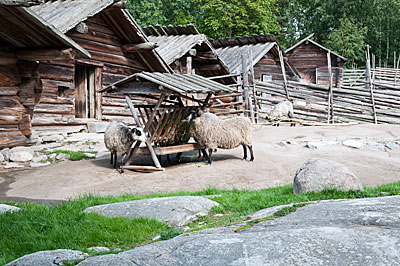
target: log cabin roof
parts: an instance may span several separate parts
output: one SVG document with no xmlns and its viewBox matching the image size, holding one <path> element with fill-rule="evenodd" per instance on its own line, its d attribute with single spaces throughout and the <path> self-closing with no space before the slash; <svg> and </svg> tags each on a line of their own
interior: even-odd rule
<svg viewBox="0 0 400 266">
<path fill-rule="evenodd" d="M 48 23 L 30 9 L 24 7 L 8 6 L 3 0 L 0 6 L 0 42 L 6 45 L 10 45 L 18 49 L 31 48 L 47 48 L 51 47 L 64 48 L 68 47 L 73 48 L 79 57 L 89 58 L 91 54 L 63 33 L 53 26 Z"/>
<path fill-rule="evenodd" d="M 187 55 L 191 49 L 195 49 L 196 53 L 193 57 L 193 67 L 199 75 L 206 77 L 219 76 L 226 75 L 230 73 L 228 68 L 219 56 L 209 41 L 206 35 L 200 34 L 193 24 L 174 26 L 159 26 L 161 25 L 143 27 L 143 31 L 147 34 L 149 41 L 156 43 L 160 46 L 155 49 L 166 62 L 170 65 Z M 232 76 L 219 81 L 225 84 L 229 84 L 236 83 Z M 211 69 L 211 66 L 218 66 L 217 69 Z"/>
<path fill-rule="evenodd" d="M 110 28 L 118 34 L 124 44 L 135 44 L 149 42 L 145 34 L 131 15 L 125 8 L 123 2 L 120 6 L 112 7 L 122 2 L 116 0 L 49 0 L 45 4 L 29 7 L 62 32 L 66 33 L 74 29 L 78 24 L 95 15 L 101 13 L 102 18 L 109 24 Z M 139 56 L 143 62 L 151 71 L 166 72 L 172 72 L 171 68 L 165 62 L 154 50 L 138 51 Z"/>
<path fill-rule="evenodd" d="M 227 66 L 232 73 L 239 73 L 241 70 L 241 66 L 242 62 L 241 55 L 244 54 L 252 54 L 251 63 L 253 67 L 268 53 L 271 53 L 274 57 L 276 61 L 279 61 L 279 50 L 283 51 L 283 57 L 286 58 L 286 54 L 285 53 L 277 42 L 274 35 L 256 35 L 250 36 L 223 39 L 211 40 L 211 42 L 218 54 Z M 285 64 L 295 75 L 299 76 L 297 70 L 288 60 L 284 60 Z"/>
<path fill-rule="evenodd" d="M 306 42 L 309 42 L 320 48 L 328 53 L 329 52 L 333 55 L 339 58 L 345 62 L 347 61 L 347 58 L 344 57 L 338 54 L 327 48 L 316 42 L 311 39 L 314 35 L 314 33 L 310 35 L 298 42 L 294 45 L 286 50 L 285 49 L 285 53 L 290 54 L 288 53 L 293 53 L 295 48 L 299 47 L 302 44 Z"/>
<path fill-rule="evenodd" d="M 230 93 L 235 92 L 235 90 L 227 86 L 198 75 L 181 74 L 175 73 L 172 74 L 168 73 L 155 73 L 144 72 L 140 73 L 137 73 L 130 76 L 104 88 L 97 92 L 118 92 L 128 94 L 148 94 L 157 92 L 161 93 L 160 86 L 170 92 L 184 95 L 194 93 Z M 155 87 L 148 84 L 150 83 L 157 86 Z"/>
</svg>

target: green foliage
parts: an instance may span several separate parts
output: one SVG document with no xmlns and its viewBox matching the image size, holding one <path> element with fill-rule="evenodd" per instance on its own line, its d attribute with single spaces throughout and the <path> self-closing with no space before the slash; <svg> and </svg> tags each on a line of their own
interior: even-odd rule
<svg viewBox="0 0 400 266">
<path fill-rule="evenodd" d="M 275 13 L 274 0 L 207 0 L 195 0 L 200 5 L 202 13 L 202 23 L 198 26 L 205 34 L 212 38 L 222 38 L 258 34 L 266 34 L 279 32 L 279 26 L 276 20 Z"/>
<path fill-rule="evenodd" d="M 350 68 L 353 67 L 355 62 L 362 62 L 365 58 L 365 51 L 366 45 L 365 41 L 367 30 L 367 28 L 362 28 L 353 21 L 346 18 L 342 18 L 338 29 L 335 29 L 328 34 L 328 40 L 324 43 L 331 49 L 337 52 L 341 55 L 349 59 L 346 63 L 346 67 Z"/>
<path fill-rule="evenodd" d="M 97 152 L 83 151 L 79 151 L 61 150 L 55 150 L 51 152 L 50 153 L 50 154 L 54 153 L 55 154 L 61 154 L 59 153 L 69 154 L 70 156 L 69 160 L 73 161 L 77 161 L 89 158 L 85 153 L 91 153 L 95 154 Z"/>
</svg>

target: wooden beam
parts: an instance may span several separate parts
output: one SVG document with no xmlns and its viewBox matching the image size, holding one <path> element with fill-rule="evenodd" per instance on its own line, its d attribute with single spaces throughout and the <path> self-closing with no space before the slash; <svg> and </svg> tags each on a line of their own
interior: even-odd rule
<svg viewBox="0 0 400 266">
<path fill-rule="evenodd" d="M 192 74 L 192 58 L 191 56 L 187 56 L 186 59 L 186 73 L 190 75 Z"/>
<path fill-rule="evenodd" d="M 44 0 L 1 0 L 0 3 L 0 7 L 5 6 L 23 7 L 28 7 L 34 5 L 36 5 L 44 3 Z"/>
<path fill-rule="evenodd" d="M 116 2 L 108 8 L 111 9 L 126 9 L 127 7 L 127 3 L 126 5 L 125 1 L 120 1 Z"/>
<path fill-rule="evenodd" d="M 196 67 L 197 70 L 200 71 L 217 71 L 222 69 L 221 65 L 219 64 L 211 64 L 209 65 L 201 65 Z"/>
<path fill-rule="evenodd" d="M 152 50 L 158 47 L 159 46 L 157 43 L 149 42 L 144 42 L 146 43 L 130 44 L 126 44 L 121 46 L 123 52 L 127 53 L 132 52 L 138 52 Z"/>
<path fill-rule="evenodd" d="M 287 85 L 287 80 L 285 68 L 284 62 L 282 54 L 282 52 L 279 48 L 279 57 L 281 68 L 282 73 L 283 77 L 285 90 L 287 99 L 289 99 L 289 95 Z"/>
<path fill-rule="evenodd" d="M 75 26 L 74 30 L 79 33 L 84 34 L 88 33 L 89 31 L 87 24 L 83 22 L 80 23 L 76 26 Z"/>
<path fill-rule="evenodd" d="M 163 92 L 159 89 L 159 85 L 149 82 L 140 82 L 136 83 L 135 81 L 135 83 L 119 85 L 118 87 L 114 86 L 113 86 L 111 91 L 115 91 L 115 92 L 119 93 L 128 94 L 147 94 L 151 93 L 155 94 L 159 94 Z M 111 92 L 110 91 L 106 91 L 109 92 Z"/>
<path fill-rule="evenodd" d="M 16 65 L 17 61 L 17 59 L 15 55 L 16 54 L 12 52 L 8 52 L 0 51 L 0 65 Z"/>
<path fill-rule="evenodd" d="M 21 50 L 16 52 L 16 56 L 18 60 L 35 61 L 57 60 L 68 59 L 73 59 L 75 58 L 75 54 L 74 49 L 70 48 L 59 51 L 61 50 L 53 49 L 33 49 Z"/>
</svg>

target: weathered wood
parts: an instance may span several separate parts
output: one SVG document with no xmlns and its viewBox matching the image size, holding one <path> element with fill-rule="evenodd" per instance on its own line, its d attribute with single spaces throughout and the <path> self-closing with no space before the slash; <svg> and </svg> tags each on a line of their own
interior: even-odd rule
<svg viewBox="0 0 400 266">
<path fill-rule="evenodd" d="M 0 65 L 16 65 L 17 63 L 17 59 L 15 55 L 15 53 L 11 52 L 0 51 Z"/>
<path fill-rule="evenodd" d="M 127 165 L 123 168 L 126 169 L 136 171 L 152 172 L 155 171 L 165 171 L 165 168 L 160 167 L 160 168 L 155 167 L 151 166 L 147 166 L 133 165 Z"/>
<path fill-rule="evenodd" d="M 282 52 L 279 48 L 279 57 L 281 69 L 283 77 L 285 90 L 287 95 L 286 95 L 288 100 L 289 99 L 289 95 L 287 87 L 287 80 L 285 67 L 283 58 L 282 53 Z"/>
<path fill-rule="evenodd" d="M 121 46 L 123 52 L 129 53 L 132 52 L 138 52 L 152 50 L 160 46 L 156 43 L 150 42 L 145 42 L 147 43 L 129 44 L 125 44 Z"/>
<path fill-rule="evenodd" d="M 1 66 L 0 64 L 0 87 L 9 87 L 18 86 L 20 82 L 20 76 L 17 69 L 16 65 L 5 66 Z"/>
<path fill-rule="evenodd" d="M 222 69 L 221 65 L 219 64 L 210 64 L 206 65 L 200 65 L 196 67 L 197 71 L 217 71 Z"/>
<path fill-rule="evenodd" d="M 76 26 L 75 26 L 74 30 L 77 32 L 84 34 L 88 33 L 89 29 L 86 23 L 82 22 L 80 23 Z"/>
<path fill-rule="evenodd" d="M 34 5 L 36 5 L 44 3 L 44 0 L 2 0 L 0 4 L 0 7 L 6 6 L 23 7 L 28 7 Z"/>
<path fill-rule="evenodd" d="M 56 60 L 70 59 L 74 59 L 75 58 L 75 54 L 74 49 L 70 48 L 59 51 L 61 50 L 53 49 L 37 49 L 21 50 L 16 52 L 16 56 L 18 60 L 35 61 Z"/>
<path fill-rule="evenodd" d="M 191 56 L 187 56 L 186 59 L 186 73 L 190 75 L 191 73 L 192 75 L 192 58 Z"/>
<path fill-rule="evenodd" d="M 18 94 L 20 90 L 20 88 L 18 87 L 0 87 L 0 96 L 14 96 Z"/>
<path fill-rule="evenodd" d="M 125 99 L 128 105 L 132 115 L 135 121 L 137 126 L 139 127 L 143 127 L 138 117 L 135 107 L 134 107 L 132 102 L 129 96 L 127 95 L 126 94 Z"/>
</svg>

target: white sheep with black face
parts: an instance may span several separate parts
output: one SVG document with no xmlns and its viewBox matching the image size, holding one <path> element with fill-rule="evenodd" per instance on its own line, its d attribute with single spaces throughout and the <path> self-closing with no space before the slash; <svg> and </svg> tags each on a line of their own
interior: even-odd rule
<svg viewBox="0 0 400 266">
<path fill-rule="evenodd" d="M 129 152 L 133 143 L 136 141 L 146 141 L 146 137 L 144 133 L 142 128 L 135 127 L 133 128 L 128 127 L 124 122 L 120 121 L 112 121 L 105 131 L 104 138 L 105 145 L 107 149 L 111 151 L 111 157 L 110 164 L 113 164 L 113 167 L 116 168 L 117 157 L 117 153 L 121 153 L 123 157 L 121 161 L 121 173 L 125 172 L 123 168 L 125 157 Z"/>
<path fill-rule="evenodd" d="M 193 130 L 194 136 L 200 145 L 205 146 L 208 150 L 208 164 L 210 165 L 212 161 L 211 159 L 212 153 L 216 148 L 227 149 L 232 149 L 242 145 L 244 152 L 243 160 L 247 158 L 247 148 L 249 149 L 251 157 L 250 161 L 254 160 L 252 145 L 252 123 L 249 118 L 243 117 L 236 117 L 225 120 L 219 119 L 208 119 L 206 115 L 200 110 L 198 110 L 190 115 L 189 119 Z"/>
</svg>

